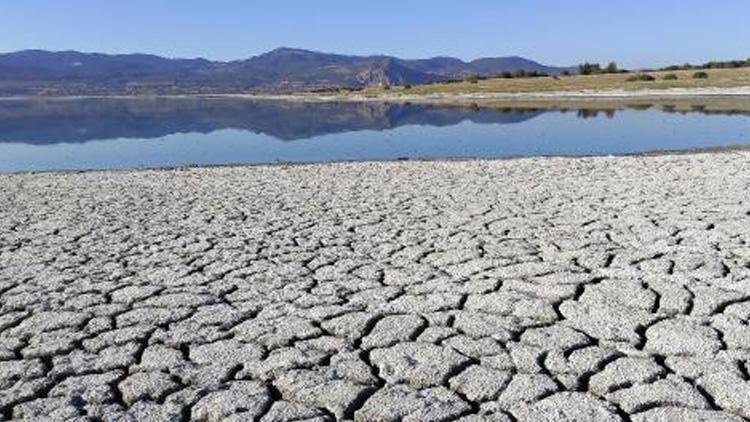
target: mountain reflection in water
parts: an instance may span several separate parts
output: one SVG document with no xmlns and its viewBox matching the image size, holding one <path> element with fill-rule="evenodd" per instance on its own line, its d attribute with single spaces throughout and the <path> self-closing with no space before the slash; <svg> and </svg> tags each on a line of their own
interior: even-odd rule
<svg viewBox="0 0 750 422">
<path fill-rule="evenodd" d="M 533 109 L 515 110 L 499 110 L 429 106 L 408 104 L 362 103 L 326 103 L 221 99 L 125 99 L 31 100 L 0 101 L 0 142 L 17 142 L 37 144 L 72 143 L 110 139 L 152 139 L 180 133 L 209 133 L 226 129 L 232 129 L 264 134 L 285 141 L 307 139 L 330 134 L 369 130 L 381 131 L 408 125 L 418 125 L 440 127 L 456 125 L 465 121 L 481 124 L 513 124 L 533 119 L 546 111 Z"/>
<path fill-rule="evenodd" d="M 705 106 L 689 102 L 648 104 L 644 101 L 630 103 L 578 102 L 553 104 L 541 103 L 524 104 L 525 108 L 490 108 L 367 102 L 354 103 L 298 102 L 213 97 L 163 98 L 18 99 L 0 100 L 0 172 L 73 169 L 125 169 L 211 165 L 459 158 L 492 158 L 525 156 L 630 154 L 654 151 L 744 147 L 750 144 L 749 104 L 732 99 L 720 107 L 714 102 Z"/>
</svg>

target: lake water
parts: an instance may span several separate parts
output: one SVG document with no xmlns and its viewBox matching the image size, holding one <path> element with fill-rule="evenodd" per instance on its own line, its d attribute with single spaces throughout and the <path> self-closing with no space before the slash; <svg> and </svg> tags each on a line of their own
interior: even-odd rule
<svg viewBox="0 0 750 422">
<path fill-rule="evenodd" d="M 192 165 L 249 164 L 285 162 L 324 162 L 333 161 L 533 156 L 546 155 L 601 155 L 640 153 L 659 150 L 686 150 L 750 144 L 750 115 L 740 113 L 666 112 L 654 109 L 630 109 L 602 112 L 522 109 L 497 111 L 484 109 L 369 103 L 328 103 L 324 104 L 215 99 L 90 99 L 86 100 L 0 100 L 0 172 L 66 169 L 112 169 L 166 167 Z"/>
</svg>

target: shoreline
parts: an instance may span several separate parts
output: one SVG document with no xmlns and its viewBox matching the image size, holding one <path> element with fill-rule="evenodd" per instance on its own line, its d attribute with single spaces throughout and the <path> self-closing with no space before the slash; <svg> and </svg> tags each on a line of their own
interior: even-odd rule
<svg viewBox="0 0 750 422">
<path fill-rule="evenodd" d="M 532 92 L 494 92 L 472 93 L 440 93 L 419 95 L 401 94 L 388 94 L 371 96 L 354 94 L 346 95 L 303 94 L 281 95 L 263 95 L 255 97 L 273 99 L 308 100 L 327 102 L 338 101 L 396 101 L 405 102 L 428 101 L 450 102 L 457 101 L 507 100 L 520 101 L 545 100 L 575 100 L 650 99 L 654 100 L 682 98 L 686 99 L 747 97 L 750 101 L 750 86 L 731 88 L 682 88 L 660 89 L 628 90 L 615 89 L 611 90 L 544 91 Z"/>
<path fill-rule="evenodd" d="M 484 163 L 520 161 L 573 160 L 606 159 L 647 158 L 695 156 L 705 155 L 750 154 L 750 144 L 734 144 L 725 146 L 706 148 L 696 148 L 680 150 L 654 150 L 632 153 L 611 154 L 545 155 L 526 156 L 522 155 L 491 157 L 453 157 L 449 156 L 432 158 L 425 157 L 364 160 L 314 161 L 302 161 L 250 163 L 194 164 L 171 166 L 120 168 L 62 169 L 15 171 L 6 172 L 0 171 L 0 176 L 62 175 L 71 174 L 104 173 L 122 174 L 148 172 L 167 172 L 183 170 L 263 168 L 267 169 L 301 167 L 328 167 L 354 165 L 397 164 Z"/>
<path fill-rule="evenodd" d="M 82 95 L 60 96 L 14 96 L 0 97 L 0 101 L 26 101 L 33 100 L 66 101 L 93 99 L 214 99 L 282 100 L 287 101 L 314 102 L 455 102 L 495 100 L 531 101 L 536 100 L 580 100 L 647 99 L 651 100 L 670 99 L 735 98 L 746 98 L 750 101 L 750 86 L 726 88 L 717 87 L 621 90 L 623 89 L 520 92 L 447 93 L 426 94 L 422 95 L 398 94 L 371 95 L 351 94 L 335 94 L 331 95 L 311 93 L 268 94 L 264 93 L 208 94 L 122 95 Z"/>
</svg>

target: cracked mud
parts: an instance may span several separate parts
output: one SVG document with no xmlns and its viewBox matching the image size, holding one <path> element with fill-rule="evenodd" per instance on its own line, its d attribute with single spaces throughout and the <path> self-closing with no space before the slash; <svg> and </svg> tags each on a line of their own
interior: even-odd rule
<svg viewBox="0 0 750 422">
<path fill-rule="evenodd" d="M 203 421 L 434 421 L 459 419 L 465 421 L 749 421 L 750 417 L 750 153 L 647 157 L 405 163 L 366 163 L 305 166 L 0 175 L 0 420 Z"/>
</svg>

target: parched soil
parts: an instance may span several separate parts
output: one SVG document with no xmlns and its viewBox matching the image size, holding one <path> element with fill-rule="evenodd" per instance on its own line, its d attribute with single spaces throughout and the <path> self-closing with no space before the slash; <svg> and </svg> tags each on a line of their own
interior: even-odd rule
<svg viewBox="0 0 750 422">
<path fill-rule="evenodd" d="M 320 421 L 353 419 L 357 421 L 667 421 L 742 421 L 750 416 L 750 152 L 649 157 L 549 158 L 496 161 L 371 163 L 103 172 L 0 175 L 0 420 L 207 421 Z"/>
</svg>

